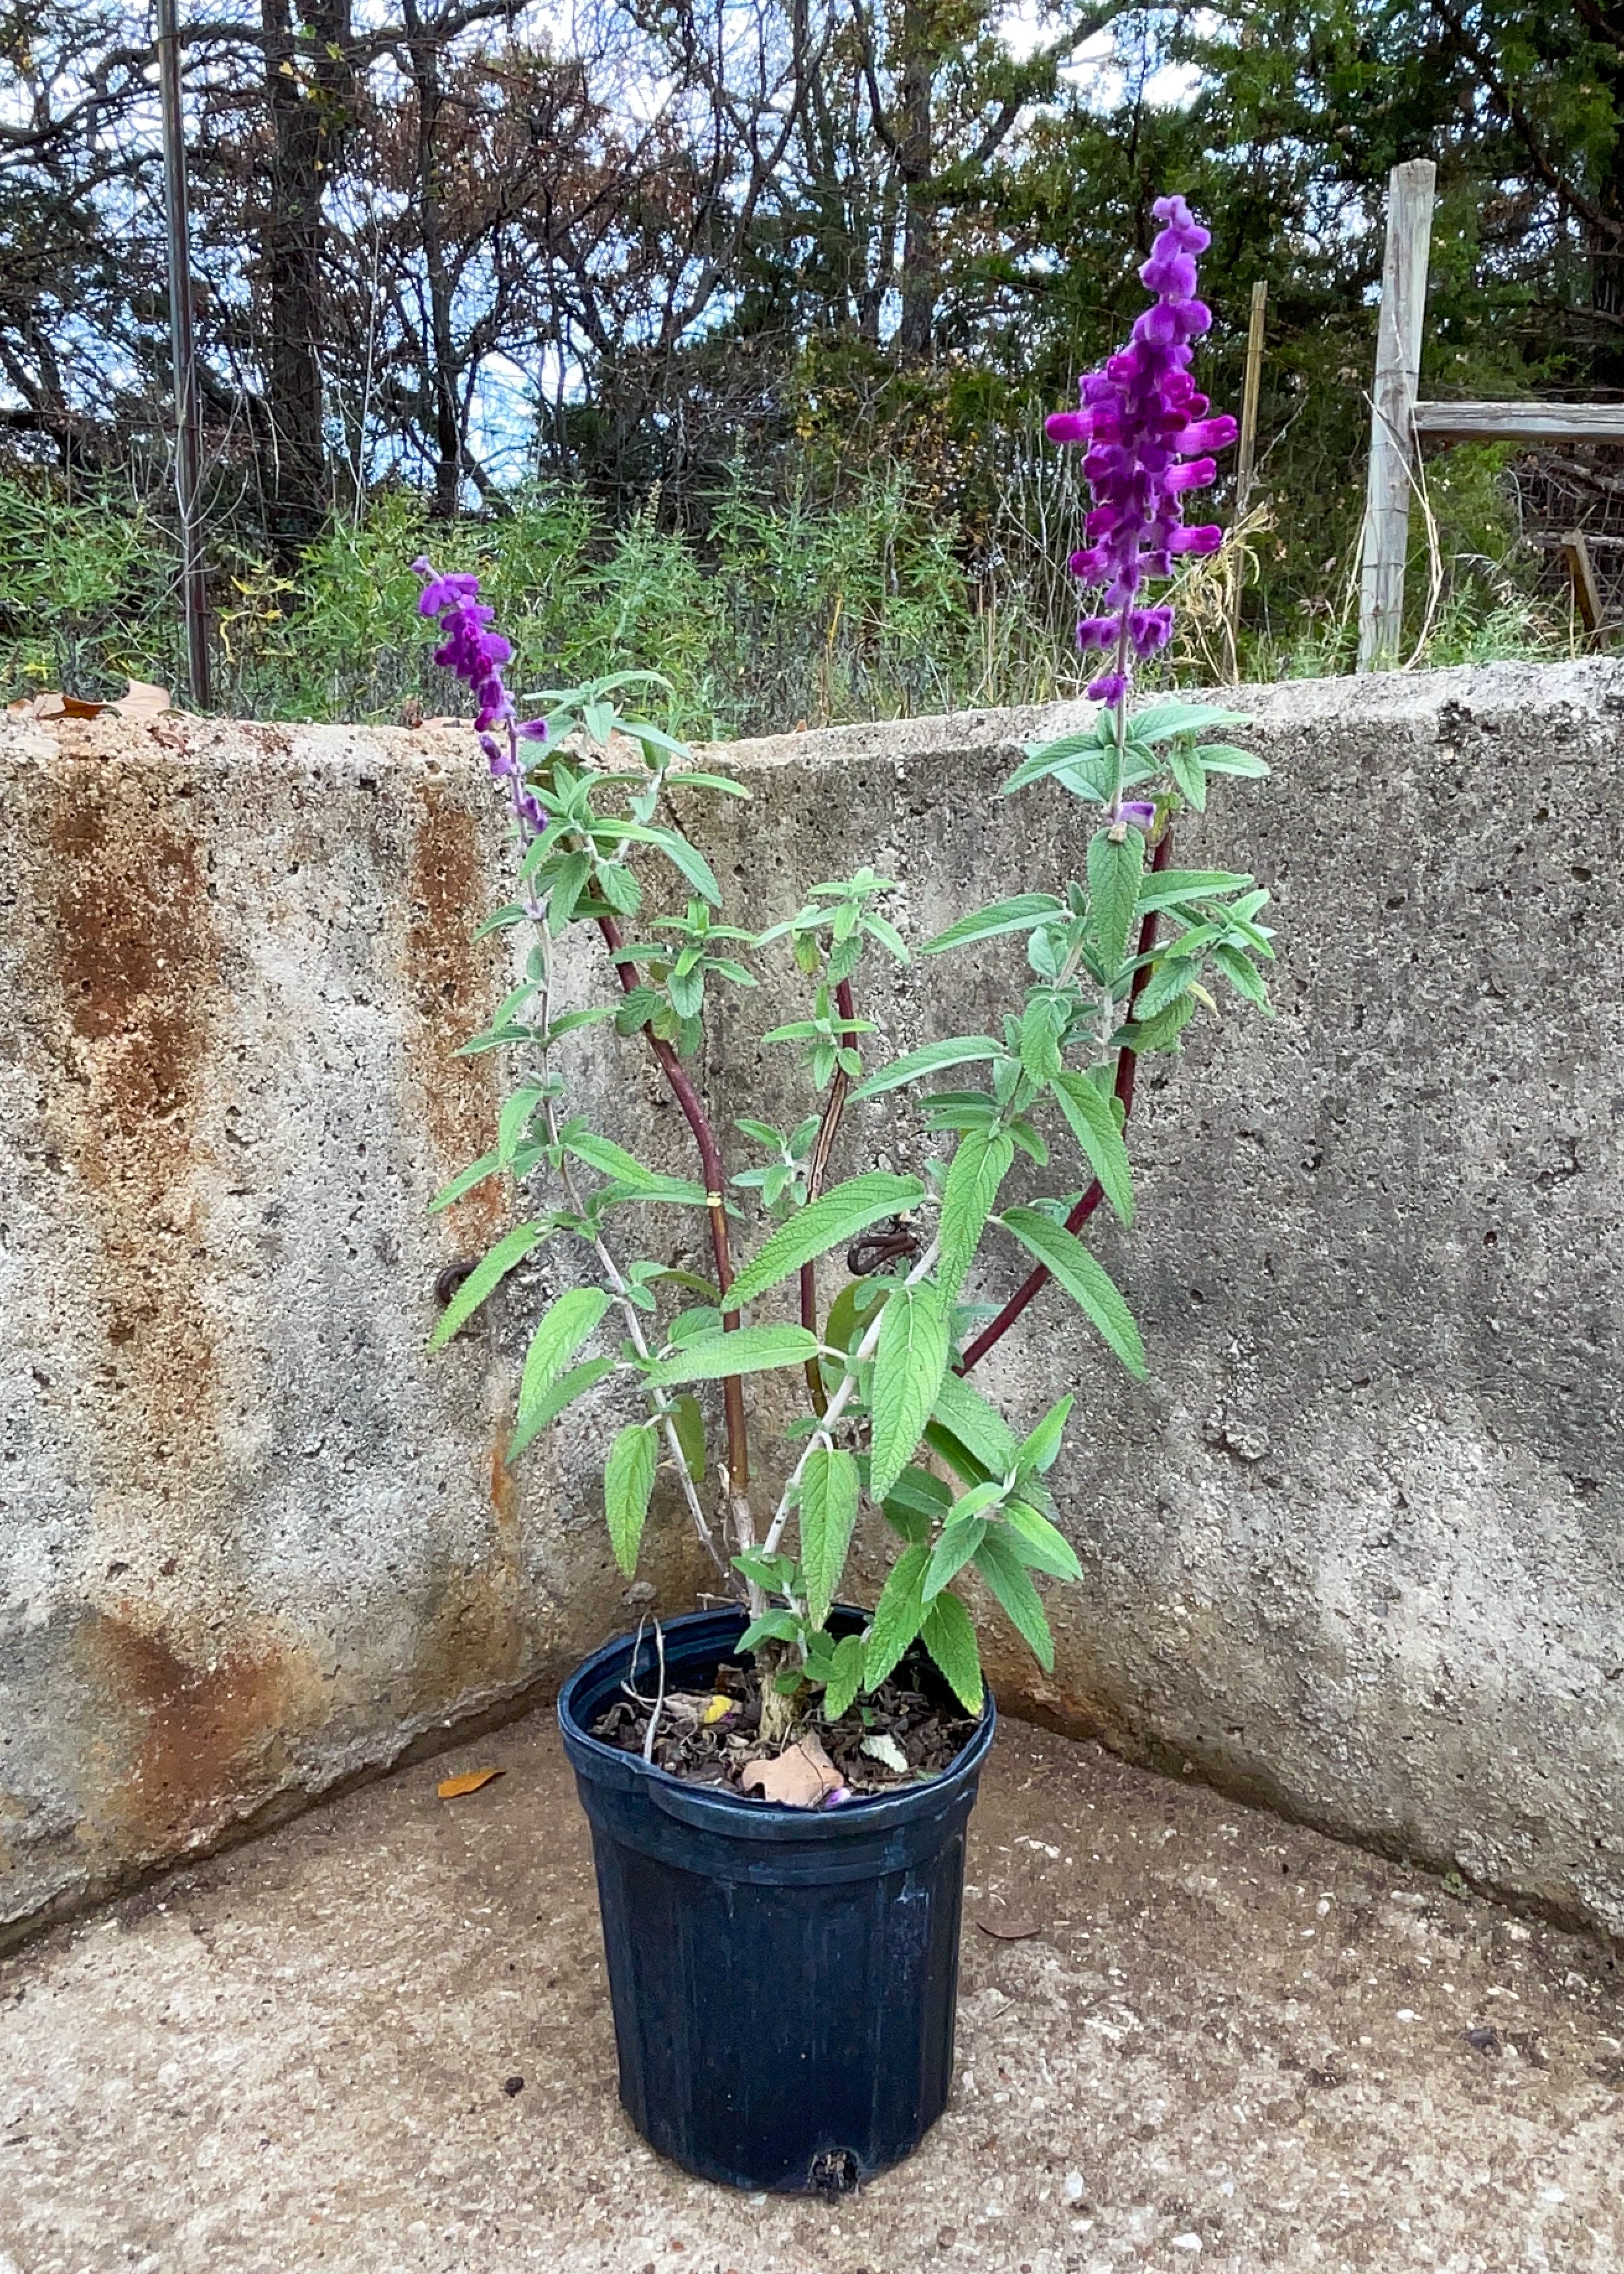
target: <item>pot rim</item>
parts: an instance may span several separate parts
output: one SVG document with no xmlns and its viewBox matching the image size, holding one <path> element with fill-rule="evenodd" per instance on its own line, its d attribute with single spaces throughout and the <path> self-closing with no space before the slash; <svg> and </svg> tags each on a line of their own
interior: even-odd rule
<svg viewBox="0 0 1624 2274">
<path fill-rule="evenodd" d="M 638 1640 L 634 1632 L 614 1637 L 576 1665 L 561 1687 L 556 1707 L 560 1731 L 576 1769 L 589 1775 L 611 1769 L 615 1780 L 644 1784 L 650 1799 L 665 1812 L 715 1832 L 779 1839 L 838 1840 L 842 1835 L 873 1831 L 937 1808 L 965 1782 L 974 1785 L 996 1732 L 996 1709 L 991 1689 L 986 1690 L 980 1717 L 969 1738 L 944 1769 L 893 1791 L 859 1796 L 836 1808 L 799 1808 L 747 1796 L 730 1787 L 695 1783 L 591 1736 L 575 1707 L 582 1689 L 616 1653 L 629 1653 Z M 728 1628 L 737 1636 L 748 1622 L 741 1607 L 688 1612 L 660 1623 L 666 1638 L 709 1626 L 716 1630 L 722 1656 L 729 1653 Z M 870 1614 L 842 1603 L 831 1615 L 868 1620 Z"/>
</svg>

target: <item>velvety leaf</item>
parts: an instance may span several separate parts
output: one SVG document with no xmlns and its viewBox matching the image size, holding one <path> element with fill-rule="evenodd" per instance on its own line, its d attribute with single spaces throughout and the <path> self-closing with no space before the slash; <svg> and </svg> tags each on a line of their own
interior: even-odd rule
<svg viewBox="0 0 1624 2274">
<path fill-rule="evenodd" d="M 988 1529 L 987 1519 L 978 1516 L 957 1517 L 946 1525 L 934 1546 L 921 1589 L 924 1601 L 933 1600 L 979 1549 Z"/>
<path fill-rule="evenodd" d="M 917 1636 L 924 1617 L 922 1585 L 930 1550 L 921 1543 L 906 1547 L 891 1569 L 873 1615 L 865 1646 L 864 1686 L 872 1692 L 895 1668 Z"/>
<path fill-rule="evenodd" d="M 1073 1582 L 1082 1578 L 1081 1564 L 1069 1541 L 1048 1518 L 1025 1501 L 1014 1499 L 1006 1503 L 1005 1514 L 1013 1547 L 1022 1562 L 1053 1576 Z"/>
<path fill-rule="evenodd" d="M 612 1357 L 603 1357 L 582 1364 L 553 1379 L 522 1412 L 504 1457 L 509 1465 L 516 1460 L 540 1431 L 550 1424 L 567 1406 L 616 1369 L 617 1360 Z"/>
<path fill-rule="evenodd" d="M 951 1592 L 942 1592 L 929 1605 L 920 1634 L 932 1659 L 967 1713 L 980 1713 L 984 1699 L 984 1688 L 977 1641 L 973 1623 L 961 1600 Z"/>
<path fill-rule="evenodd" d="M 806 1585 L 808 1618 L 815 1626 L 822 1627 L 838 1592 L 859 1507 L 860 1489 L 857 1465 L 850 1451 L 818 1446 L 808 1454 L 801 1476 L 799 1521 L 801 1566 Z"/>
<path fill-rule="evenodd" d="M 860 1635 L 847 1635 L 835 1645 L 831 1670 L 824 1690 L 823 1711 L 826 1721 L 838 1721 L 851 1707 L 862 1684 L 865 1657 L 865 1638 Z"/>
<path fill-rule="evenodd" d="M 1003 1476 L 1014 1468 L 1018 1457 L 1018 1443 L 1001 1413 L 963 1377 L 951 1373 L 942 1382 L 935 1401 L 934 1413 L 974 1457 L 988 1474 Z"/>
<path fill-rule="evenodd" d="M 478 1308 L 504 1277 L 547 1236 L 548 1226 L 532 1222 L 516 1226 L 488 1252 L 452 1298 L 435 1325 L 429 1340 L 430 1349 L 440 1349 Z"/>
<path fill-rule="evenodd" d="M 612 1443 L 605 1472 L 605 1516 L 616 1562 L 629 1579 L 635 1573 L 640 1541 L 647 1515 L 658 1461 L 658 1448 L 653 1428 L 648 1424 L 632 1423 L 621 1429 Z"/>
<path fill-rule="evenodd" d="M 778 1228 L 741 1272 L 726 1295 L 729 1310 L 741 1308 L 755 1300 L 808 1261 L 846 1242 L 882 1217 L 914 1206 L 925 1194 L 919 1178 L 876 1171 L 852 1178 L 825 1193 Z"/>
<path fill-rule="evenodd" d="M 671 1402 L 672 1419 L 685 1465 L 695 1484 L 703 1483 L 706 1474 L 706 1443 L 703 1414 L 696 1398 L 686 1392 Z"/>
<path fill-rule="evenodd" d="M 1122 966 L 1138 903 L 1144 856 L 1145 838 L 1136 827 L 1120 824 L 1096 831 L 1088 847 L 1087 869 L 1092 926 L 1101 967 L 1107 975 L 1114 975 Z"/>
<path fill-rule="evenodd" d="M 1063 1112 L 1108 1201 L 1124 1225 L 1132 1225 L 1134 1212 L 1131 1166 L 1124 1140 L 1110 1100 L 1085 1075 L 1063 1071 L 1053 1077 L 1051 1086 Z"/>
<path fill-rule="evenodd" d="M 898 1059 L 868 1078 L 851 1093 L 853 1103 L 872 1097 L 934 1073 L 954 1065 L 1003 1058 L 1006 1054 L 1003 1044 L 987 1036 L 955 1037 L 926 1045 Z"/>
<path fill-rule="evenodd" d="M 875 1357 L 871 1401 L 870 1493 L 882 1501 L 908 1464 L 933 1408 L 951 1356 L 947 1304 L 940 1289 L 923 1284 L 901 1289 L 891 1297 L 883 1313 Z"/>
<path fill-rule="evenodd" d="M 536 1329 L 528 1348 L 519 1392 L 518 1409 L 521 1423 L 527 1418 L 528 1410 L 599 1324 L 610 1303 L 606 1291 L 590 1286 L 568 1289 L 548 1309 Z"/>
<path fill-rule="evenodd" d="M 802 1366 L 820 1350 L 817 1338 L 801 1328 L 787 1324 L 771 1324 L 696 1336 L 650 1369 L 647 1378 L 653 1386 L 668 1387 L 693 1381 L 722 1379 L 782 1367 Z"/>
<path fill-rule="evenodd" d="M 976 1252 L 985 1225 L 1014 1156 L 1014 1142 L 1007 1133 L 973 1128 L 964 1135 L 955 1151 L 944 1186 L 940 1225 L 939 1284 L 950 1300 L 955 1298 Z"/>
<path fill-rule="evenodd" d="M 1024 893 L 990 906 L 957 921 L 921 946 L 921 954 L 935 954 L 988 938 L 1031 929 L 1064 912 L 1064 903 L 1048 893 Z"/>
<path fill-rule="evenodd" d="M 1001 1221 L 1072 1297 L 1131 1373 L 1142 1380 L 1147 1370 L 1143 1344 L 1126 1303 L 1104 1269 L 1077 1238 L 1050 1218 L 1027 1208 L 1005 1210 Z"/>
<path fill-rule="evenodd" d="M 1034 1585 L 1006 1535 L 996 1527 L 989 1529 L 975 1555 L 975 1566 L 1045 1672 L 1053 1671 L 1054 1650 L 1049 1623 Z"/>
</svg>

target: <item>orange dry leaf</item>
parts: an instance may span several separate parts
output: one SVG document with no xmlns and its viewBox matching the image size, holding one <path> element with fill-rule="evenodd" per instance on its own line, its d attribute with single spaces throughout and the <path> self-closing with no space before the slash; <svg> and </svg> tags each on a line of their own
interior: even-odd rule
<svg viewBox="0 0 1624 2274">
<path fill-rule="evenodd" d="M 437 1788 L 438 1796 L 443 1799 L 460 1797 L 477 1790 L 504 1773 L 500 1767 L 489 1767 L 449 1778 L 440 1782 Z"/>
</svg>

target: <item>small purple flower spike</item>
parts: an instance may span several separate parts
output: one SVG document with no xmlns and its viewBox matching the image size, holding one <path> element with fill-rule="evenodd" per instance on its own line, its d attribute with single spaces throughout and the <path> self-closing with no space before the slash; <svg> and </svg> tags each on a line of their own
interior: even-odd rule
<svg viewBox="0 0 1624 2274">
<path fill-rule="evenodd" d="M 1174 555 L 1217 551 L 1223 532 L 1217 525 L 1184 527 L 1182 498 L 1215 478 L 1215 462 L 1207 454 L 1236 440 L 1237 422 L 1226 413 L 1213 417 L 1188 373 L 1195 341 L 1210 328 L 1211 312 L 1197 296 L 1197 257 L 1210 245 L 1209 232 L 1194 219 L 1184 197 L 1159 199 L 1152 211 L 1163 226 L 1139 274 L 1157 300 L 1136 320 L 1129 345 L 1079 381 L 1079 410 L 1049 417 L 1045 430 L 1055 442 L 1088 444 L 1084 467 L 1094 501 L 1085 528 L 1088 544 L 1071 556 L 1070 568 L 1084 584 L 1103 587 L 1101 611 L 1079 621 L 1078 646 L 1110 653 L 1111 662 L 1087 687 L 1089 697 L 1112 707 L 1125 701 L 1132 659 L 1147 660 L 1170 639 L 1174 615 L 1170 605 L 1144 606 L 1139 597 L 1146 578 L 1169 576 Z"/>
<path fill-rule="evenodd" d="M 455 673 L 474 692 L 477 706 L 475 727 L 493 777 L 508 783 L 511 807 L 522 837 L 530 837 L 546 828 L 547 814 L 525 781 L 525 769 L 518 753 L 518 742 L 545 740 L 546 729 L 544 720 L 519 721 L 502 675 L 514 653 L 509 641 L 490 629 L 495 611 L 479 601 L 479 577 L 467 573 L 438 574 L 425 555 L 411 565 L 425 584 L 417 604 L 419 615 L 438 620 L 443 638 L 433 652 L 436 664 Z"/>
</svg>

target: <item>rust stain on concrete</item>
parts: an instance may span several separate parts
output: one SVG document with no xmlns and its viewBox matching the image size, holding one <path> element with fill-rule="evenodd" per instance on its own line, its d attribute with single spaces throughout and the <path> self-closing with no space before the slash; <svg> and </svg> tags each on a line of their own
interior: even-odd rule
<svg viewBox="0 0 1624 2274">
<path fill-rule="evenodd" d="M 458 1058 L 455 1050 L 484 1024 L 496 1004 L 497 952 L 470 938 L 489 898 L 477 817 L 452 784 L 429 779 L 422 785 L 409 866 L 410 923 L 407 938 L 407 976 L 411 1001 L 421 1022 L 410 1043 L 410 1059 L 422 1098 L 425 1126 L 437 1159 L 447 1177 L 487 1149 L 493 1140 L 499 1099 L 495 1069 L 489 1057 Z M 503 1179 L 491 1178 L 447 1212 L 456 1240 L 472 1246 L 490 1240 L 503 1225 L 506 1206 Z"/>
<path fill-rule="evenodd" d="M 88 1622 L 85 1649 L 94 1660 L 96 1682 L 117 1699 L 129 1718 L 132 1740 L 127 1773 L 109 1792 L 109 1806 L 139 1848 L 162 1851 L 216 1828 L 274 1790 L 282 1779 L 282 1732 L 289 1718 L 291 1669 L 282 1653 L 254 1656 L 237 1648 L 199 1664 L 161 1632 L 146 1631 L 129 1616 L 103 1615 Z"/>
<path fill-rule="evenodd" d="M 192 1434 L 212 1416 L 215 1354 L 207 1309 L 198 1298 L 199 1201 L 194 1184 L 199 1117 L 210 1088 L 210 998 L 217 981 L 217 955 L 203 855 L 184 778 L 168 782 L 142 769 L 65 760 L 55 772 L 50 830 L 55 892 L 50 971 L 61 1012 L 59 1047 L 76 1078 L 66 1091 L 74 1164 L 100 1202 L 93 1212 L 102 1257 L 101 1296 L 113 1393 L 132 1392 L 142 1404 L 148 1430 L 164 1441 L 184 1422 Z"/>
</svg>

